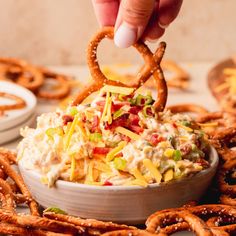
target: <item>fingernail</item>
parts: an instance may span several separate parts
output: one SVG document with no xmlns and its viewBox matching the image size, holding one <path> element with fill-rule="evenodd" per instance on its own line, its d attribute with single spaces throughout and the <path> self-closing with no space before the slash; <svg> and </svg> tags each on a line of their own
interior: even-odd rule
<svg viewBox="0 0 236 236">
<path fill-rule="evenodd" d="M 136 42 L 137 35 L 137 31 L 133 28 L 131 28 L 128 24 L 124 23 L 122 23 L 115 33 L 114 39 L 115 45 L 121 48 L 126 48 L 132 45 Z"/>
<path fill-rule="evenodd" d="M 168 24 L 165 25 L 159 22 L 158 23 L 159 27 L 163 29 L 165 29 L 170 25 Z"/>
</svg>

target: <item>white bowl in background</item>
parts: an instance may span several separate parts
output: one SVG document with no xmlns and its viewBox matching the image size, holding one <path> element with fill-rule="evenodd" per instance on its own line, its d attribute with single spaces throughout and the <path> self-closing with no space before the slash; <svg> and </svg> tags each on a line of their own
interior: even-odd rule
<svg viewBox="0 0 236 236">
<path fill-rule="evenodd" d="M 210 166 L 209 168 L 198 173 L 196 175 L 160 185 L 156 184 L 152 184 L 145 188 L 137 186 L 94 186 L 69 182 L 60 180 L 57 181 L 54 187 L 49 188 L 41 183 L 40 180 L 41 175 L 35 171 L 23 169 L 25 168 L 19 164 L 19 168 L 25 182 L 36 201 L 44 207 L 57 206 L 64 210 L 70 214 L 79 216 L 85 218 L 91 218 L 108 221 L 131 224 L 137 224 L 144 223 L 147 217 L 154 212 L 161 209 L 176 207 L 179 207 L 188 202 L 193 200 L 197 200 L 203 195 L 210 183 L 216 171 L 218 163 L 218 155 L 215 149 L 211 147 L 210 156 Z"/>
<path fill-rule="evenodd" d="M 16 126 L 13 127 L 6 130 L 0 131 L 0 145 L 4 144 L 13 140 L 19 137 L 20 137 L 20 129 L 23 127 L 27 126 L 31 126 L 34 122 L 36 118 L 36 116 L 37 115 L 33 114 L 21 123 Z"/>
<path fill-rule="evenodd" d="M 30 91 L 21 86 L 15 84 L 11 82 L 1 81 L 0 82 L 0 92 L 4 92 L 12 94 L 20 97 L 25 100 L 26 104 L 25 108 L 6 111 L 7 115 L 6 117 L 0 117 L 0 131 L 4 131 L 9 129 L 20 124 L 30 117 L 35 111 L 37 103 L 37 100 L 34 94 Z"/>
</svg>

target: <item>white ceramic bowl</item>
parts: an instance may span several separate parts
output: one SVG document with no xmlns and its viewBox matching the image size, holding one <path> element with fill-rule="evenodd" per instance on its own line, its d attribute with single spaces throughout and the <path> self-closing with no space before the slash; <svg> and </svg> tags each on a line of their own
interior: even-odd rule
<svg viewBox="0 0 236 236">
<path fill-rule="evenodd" d="M 4 144 L 13 140 L 19 137 L 20 137 L 20 129 L 23 127 L 27 126 L 31 126 L 34 122 L 36 118 L 36 115 L 33 114 L 21 123 L 19 125 L 15 126 L 12 128 L 7 129 L 2 131 L 0 129 L 0 145 Z"/>
<path fill-rule="evenodd" d="M 21 86 L 18 85 L 11 82 L 4 81 L 0 81 L 0 92 L 4 92 L 12 94 L 20 97 L 25 100 L 26 104 L 25 108 L 7 111 L 6 110 L 7 115 L 5 118 L 4 116 L 0 118 L 0 131 L 6 131 L 13 127 L 18 126 L 22 123 L 24 122 L 32 116 L 35 111 L 37 103 L 37 100 L 34 94 L 30 91 Z M 0 99 L 0 105 L 1 103 L 1 97 Z"/>
<path fill-rule="evenodd" d="M 40 183 L 40 175 L 34 171 L 24 169 L 21 165 L 19 165 L 20 171 L 26 183 L 35 199 L 44 207 L 57 206 L 69 213 L 75 215 L 85 218 L 93 218 L 108 221 L 120 222 L 130 224 L 138 224 L 143 223 L 149 215 L 157 210 L 174 207 L 179 207 L 192 200 L 198 200 L 203 194 L 209 185 L 212 179 L 215 174 L 218 163 L 218 156 L 216 150 L 211 147 L 210 159 L 211 163 L 209 168 L 200 172 L 192 177 L 190 177 L 160 185 L 152 184 L 145 188 L 137 186 L 93 186 L 68 182 L 59 180 L 54 187 L 50 188 Z"/>
</svg>

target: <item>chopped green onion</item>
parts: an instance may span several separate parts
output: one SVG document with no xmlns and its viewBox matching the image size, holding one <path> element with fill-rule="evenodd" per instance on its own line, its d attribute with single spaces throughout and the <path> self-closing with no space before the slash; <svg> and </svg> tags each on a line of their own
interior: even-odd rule
<svg viewBox="0 0 236 236">
<path fill-rule="evenodd" d="M 125 169 L 127 161 L 121 158 L 115 158 L 113 162 L 114 163 L 114 167 L 118 170 L 122 170 L 123 171 Z"/>
<path fill-rule="evenodd" d="M 181 160 L 182 156 L 181 151 L 179 150 L 175 150 L 174 153 L 173 157 L 174 161 L 178 161 Z"/>
<path fill-rule="evenodd" d="M 98 142 L 102 140 L 102 134 L 100 133 L 91 133 L 89 136 L 89 140 L 92 142 Z"/>
<path fill-rule="evenodd" d="M 58 214 L 68 215 L 69 214 L 57 207 L 50 207 L 46 209 L 42 212 L 52 212 Z"/>
<path fill-rule="evenodd" d="M 144 105 L 150 105 L 152 104 L 154 100 L 153 101 L 152 96 L 148 95 L 145 96 L 140 94 L 136 97 L 136 105 L 140 106 L 142 105 L 146 106 Z"/>
<path fill-rule="evenodd" d="M 136 99 L 133 98 L 129 98 L 128 101 L 129 101 L 131 105 L 136 105 Z"/>
<path fill-rule="evenodd" d="M 197 146 L 194 144 L 192 144 L 191 147 L 192 147 L 192 151 L 197 151 Z"/>
<path fill-rule="evenodd" d="M 124 111 L 120 109 L 120 110 L 115 111 L 113 115 L 113 119 L 115 120 L 124 114 Z"/>
<path fill-rule="evenodd" d="M 70 111 L 70 115 L 75 116 L 78 112 L 77 108 L 75 107 L 71 107 L 69 113 Z"/>
<path fill-rule="evenodd" d="M 148 114 L 148 109 L 151 109 L 152 114 L 156 113 L 154 111 L 154 107 L 153 109 L 152 105 L 146 105 L 143 109 L 143 113 L 145 117 L 151 116 Z"/>
<path fill-rule="evenodd" d="M 191 126 L 191 122 L 189 121 L 183 120 L 181 123 L 182 125 L 187 127 Z"/>
<path fill-rule="evenodd" d="M 54 135 L 56 135 L 56 134 L 60 136 L 63 136 L 64 134 L 63 128 L 61 127 L 58 127 L 54 128 L 49 128 L 46 130 L 46 134 L 49 138 L 53 139 Z"/>
</svg>

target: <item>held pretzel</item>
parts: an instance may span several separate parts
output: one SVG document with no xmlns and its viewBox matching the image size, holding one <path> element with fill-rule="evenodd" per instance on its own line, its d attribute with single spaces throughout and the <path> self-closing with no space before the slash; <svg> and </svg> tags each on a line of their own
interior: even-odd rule
<svg viewBox="0 0 236 236">
<path fill-rule="evenodd" d="M 87 96 L 103 87 L 105 84 L 118 86 L 129 87 L 135 88 L 135 91 L 149 79 L 151 75 L 155 78 L 158 90 L 158 96 L 154 106 L 157 111 L 162 111 L 165 106 L 167 98 L 167 87 L 160 64 L 165 51 L 166 43 L 162 42 L 159 47 L 154 54 L 153 54 L 145 44 L 141 42 L 136 43 L 133 45 L 142 56 L 146 64 L 145 65 L 136 76 L 137 82 L 131 85 L 127 85 L 123 83 L 116 81 L 109 80 L 102 72 L 98 63 L 97 56 L 97 48 L 102 39 L 106 38 L 113 39 L 114 35 L 114 31 L 112 27 L 105 27 L 93 38 L 88 47 L 88 51 L 87 56 L 88 64 L 93 80 L 93 82 L 77 95 L 77 96 L 71 105 L 77 105 L 81 103 Z"/>
</svg>

